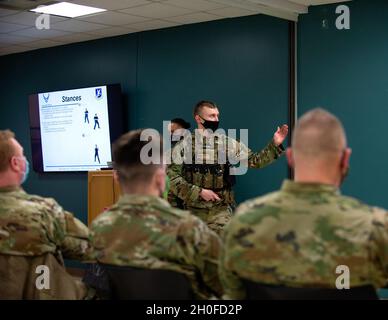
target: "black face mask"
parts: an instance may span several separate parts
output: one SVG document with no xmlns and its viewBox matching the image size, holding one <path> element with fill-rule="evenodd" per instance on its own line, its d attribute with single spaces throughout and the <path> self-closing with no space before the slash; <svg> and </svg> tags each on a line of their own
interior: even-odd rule
<svg viewBox="0 0 388 320">
<path fill-rule="evenodd" d="M 211 121 L 203 119 L 200 115 L 200 118 L 205 121 L 201 124 L 203 125 L 205 129 L 209 129 L 213 131 L 214 133 L 219 127 L 219 121 Z"/>
</svg>

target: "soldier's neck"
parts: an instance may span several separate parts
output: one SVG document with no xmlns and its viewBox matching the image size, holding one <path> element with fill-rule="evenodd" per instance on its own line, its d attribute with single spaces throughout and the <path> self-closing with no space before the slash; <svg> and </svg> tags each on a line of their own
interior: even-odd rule
<svg viewBox="0 0 388 320">
<path fill-rule="evenodd" d="M 295 171 L 294 180 L 295 182 L 300 183 L 312 183 L 319 184 L 332 185 L 338 187 L 339 187 L 339 179 L 336 177 L 328 175 L 325 175 L 324 172 L 299 172 Z"/>
<path fill-rule="evenodd" d="M 8 170 L 0 175 L 0 188 L 9 187 L 20 187 L 20 184 L 19 177 L 14 174 Z"/>
<path fill-rule="evenodd" d="M 139 185 L 129 186 L 120 185 L 122 191 L 124 194 L 133 195 L 153 196 L 159 196 L 159 190 L 156 189 L 146 185 L 137 184 Z"/>
</svg>

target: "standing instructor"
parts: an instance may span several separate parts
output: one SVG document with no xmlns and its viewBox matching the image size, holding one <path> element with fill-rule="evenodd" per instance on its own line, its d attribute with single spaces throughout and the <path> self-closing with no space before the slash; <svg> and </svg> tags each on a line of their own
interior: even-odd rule
<svg viewBox="0 0 388 320">
<path fill-rule="evenodd" d="M 197 134 L 192 133 L 191 138 L 180 141 L 174 148 L 172 152 L 172 163 L 167 170 L 171 183 L 170 192 L 183 200 L 185 209 L 189 210 L 206 222 L 211 229 L 219 233 L 230 219 L 232 211 L 235 206 L 234 194 L 232 189 L 234 180 L 229 171 L 231 167 L 230 162 L 223 163 L 221 154 L 222 150 L 229 155 L 233 154 L 233 158 L 246 163 L 249 168 L 263 168 L 277 159 L 284 151 L 282 144 L 288 133 L 288 126 L 284 125 L 276 131 L 272 139 L 264 149 L 258 152 L 253 152 L 242 143 L 224 134 L 213 133 L 219 128 L 219 109 L 212 101 L 201 101 L 194 108 L 194 118 L 198 127 Z M 184 161 L 181 165 L 177 159 L 187 156 L 187 150 L 192 148 L 190 156 L 192 161 Z M 202 145 L 198 149 L 198 136 L 201 140 Z"/>
</svg>

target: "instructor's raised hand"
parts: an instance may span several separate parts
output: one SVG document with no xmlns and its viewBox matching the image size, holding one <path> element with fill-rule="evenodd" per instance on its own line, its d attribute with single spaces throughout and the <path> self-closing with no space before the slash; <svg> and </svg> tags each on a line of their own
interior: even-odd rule
<svg viewBox="0 0 388 320">
<path fill-rule="evenodd" d="M 280 127 L 277 128 L 277 130 L 274 135 L 273 139 L 276 146 L 278 146 L 283 143 L 288 134 L 288 125 L 285 124 Z"/>
</svg>

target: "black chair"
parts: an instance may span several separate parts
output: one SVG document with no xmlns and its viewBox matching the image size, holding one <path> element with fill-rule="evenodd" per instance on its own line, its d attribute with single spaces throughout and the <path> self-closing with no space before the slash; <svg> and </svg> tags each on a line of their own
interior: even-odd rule
<svg viewBox="0 0 388 320">
<path fill-rule="evenodd" d="M 247 300 L 379 300 L 376 291 L 372 285 L 362 286 L 343 290 L 324 288 L 296 288 L 280 286 L 276 286 L 257 283 L 247 280 L 242 280 L 247 293 Z"/>
<path fill-rule="evenodd" d="M 101 264 L 95 264 L 90 267 L 83 280 L 87 285 L 95 289 L 98 297 L 102 299 L 135 300 L 190 300 L 195 299 L 190 282 L 186 276 L 177 272 L 166 270 L 146 269 L 130 267 L 124 267 Z"/>
</svg>

